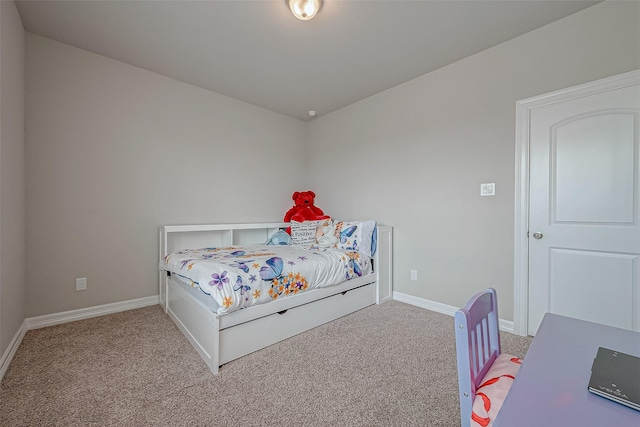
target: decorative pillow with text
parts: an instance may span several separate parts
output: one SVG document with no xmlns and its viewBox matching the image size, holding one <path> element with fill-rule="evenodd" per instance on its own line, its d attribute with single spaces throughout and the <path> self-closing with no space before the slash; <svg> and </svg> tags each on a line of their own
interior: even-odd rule
<svg viewBox="0 0 640 427">
<path fill-rule="evenodd" d="M 330 224 L 331 222 L 331 218 L 322 220 L 306 221 L 301 222 L 295 221 L 291 221 L 290 225 L 291 227 L 291 237 L 293 245 L 308 246 L 312 245 L 316 243 L 316 237 L 318 229 Z"/>
</svg>

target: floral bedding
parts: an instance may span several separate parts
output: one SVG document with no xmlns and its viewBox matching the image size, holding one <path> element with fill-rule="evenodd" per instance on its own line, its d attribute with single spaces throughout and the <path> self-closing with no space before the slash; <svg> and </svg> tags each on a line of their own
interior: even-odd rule
<svg viewBox="0 0 640 427">
<path fill-rule="evenodd" d="M 296 246 L 254 245 L 256 246 L 234 246 L 183 250 L 169 254 L 160 262 L 160 268 L 193 287 L 198 287 L 204 293 L 211 296 L 217 304 L 217 314 L 223 314 L 297 294 L 311 289 L 330 286 L 367 274 L 371 271 L 371 259 L 356 251 L 349 251 L 333 248 L 319 248 Z"/>
</svg>

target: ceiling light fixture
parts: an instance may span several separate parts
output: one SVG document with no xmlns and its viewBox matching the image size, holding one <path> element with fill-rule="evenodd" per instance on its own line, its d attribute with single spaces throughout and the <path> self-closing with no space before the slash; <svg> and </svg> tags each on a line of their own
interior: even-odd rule
<svg viewBox="0 0 640 427">
<path fill-rule="evenodd" d="M 322 6 L 323 0 L 284 0 L 287 2 L 288 6 L 295 17 L 301 20 L 310 20 L 315 16 Z"/>
</svg>

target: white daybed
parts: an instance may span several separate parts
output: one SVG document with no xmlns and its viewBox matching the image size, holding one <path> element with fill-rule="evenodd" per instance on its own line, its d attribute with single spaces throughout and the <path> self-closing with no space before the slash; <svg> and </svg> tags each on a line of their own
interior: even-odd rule
<svg viewBox="0 0 640 427">
<path fill-rule="evenodd" d="M 220 365 L 373 304 L 379 304 L 392 298 L 392 226 L 378 225 L 377 230 L 377 245 L 372 264 L 373 272 L 347 281 L 334 286 L 315 289 L 285 298 L 221 315 L 217 314 L 199 297 L 164 271 L 160 271 L 159 286 L 160 302 L 166 312 L 202 357 L 213 373 L 218 373 Z M 186 249 L 220 246 L 262 244 L 277 230 L 287 227 L 289 223 L 258 223 L 254 224 L 174 225 L 160 226 L 159 256 L 161 261 L 167 254 Z"/>
</svg>

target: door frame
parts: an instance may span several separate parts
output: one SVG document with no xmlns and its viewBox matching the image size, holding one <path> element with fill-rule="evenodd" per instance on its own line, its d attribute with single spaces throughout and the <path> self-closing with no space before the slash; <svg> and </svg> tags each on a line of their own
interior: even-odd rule
<svg viewBox="0 0 640 427">
<path fill-rule="evenodd" d="M 530 196 L 529 185 L 530 114 L 533 109 L 542 107 L 552 104 L 634 85 L 640 83 L 640 69 L 560 90 L 522 100 L 516 102 L 515 176 L 514 246 L 514 333 L 525 336 L 528 330 L 529 280 L 529 249 L 528 245 L 529 205 Z"/>
</svg>

